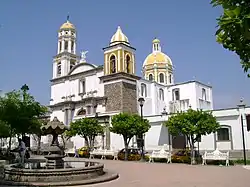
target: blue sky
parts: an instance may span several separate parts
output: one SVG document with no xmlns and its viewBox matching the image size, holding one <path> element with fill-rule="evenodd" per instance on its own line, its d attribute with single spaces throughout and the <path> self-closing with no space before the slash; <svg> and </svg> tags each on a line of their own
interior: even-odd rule
<svg viewBox="0 0 250 187">
<path fill-rule="evenodd" d="M 215 108 L 234 107 L 242 96 L 245 99 L 246 103 L 250 104 L 249 85 L 249 80 L 243 72 L 240 65 L 238 57 L 234 54 L 226 50 L 215 41 L 216 19 L 220 14 L 221 10 L 210 5 L 209 0 L 205 1 L 198 0 L 186 1 L 155 0 L 153 1 L 136 1 L 129 0 L 125 1 L 109 0 L 104 1 L 92 0 L 77 1 L 55 0 L 34 1 L 32 0 L 20 1 L 9 0 L 0 2 L 0 61 L 1 65 L 0 72 L 0 89 L 7 91 L 20 88 L 25 83 L 29 85 L 31 93 L 43 104 L 48 104 L 50 97 L 50 80 L 52 76 L 52 58 L 56 54 L 57 46 L 57 31 L 62 23 L 66 20 L 68 12 L 70 13 L 70 20 L 77 27 L 78 37 L 78 43 L 77 47 L 78 53 L 82 50 L 89 50 L 87 57 L 89 62 L 96 64 L 103 64 L 103 55 L 102 48 L 107 46 L 118 25 L 120 25 L 132 44 L 137 50 L 136 54 L 137 74 L 141 75 L 141 67 L 145 58 L 151 51 L 151 42 L 154 37 L 158 37 L 161 40 L 163 51 L 170 56 L 175 67 L 175 82 L 181 82 L 195 79 L 213 85 L 213 90 L 214 104 Z"/>
</svg>

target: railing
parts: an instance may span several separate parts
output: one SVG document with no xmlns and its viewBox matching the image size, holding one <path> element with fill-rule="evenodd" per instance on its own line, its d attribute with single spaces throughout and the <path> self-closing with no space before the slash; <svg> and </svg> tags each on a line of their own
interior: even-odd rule
<svg viewBox="0 0 250 187">
<path fill-rule="evenodd" d="M 189 106 L 189 99 L 185 99 L 183 100 L 170 101 L 169 104 L 169 112 L 171 113 L 175 113 L 179 111 L 184 111 L 188 110 Z"/>
</svg>

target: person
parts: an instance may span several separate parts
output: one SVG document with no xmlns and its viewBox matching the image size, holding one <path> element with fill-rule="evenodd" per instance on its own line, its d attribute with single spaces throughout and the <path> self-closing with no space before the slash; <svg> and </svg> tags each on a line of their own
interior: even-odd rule
<svg viewBox="0 0 250 187">
<path fill-rule="evenodd" d="M 75 154 L 74 157 L 78 158 L 79 157 L 78 150 L 77 151 L 76 147 L 75 145 L 74 150 Z"/>
<path fill-rule="evenodd" d="M 18 149 L 19 149 L 20 158 L 20 162 L 23 166 L 24 163 L 26 151 L 26 147 L 25 144 L 22 139 L 18 139 L 19 145 Z"/>
</svg>

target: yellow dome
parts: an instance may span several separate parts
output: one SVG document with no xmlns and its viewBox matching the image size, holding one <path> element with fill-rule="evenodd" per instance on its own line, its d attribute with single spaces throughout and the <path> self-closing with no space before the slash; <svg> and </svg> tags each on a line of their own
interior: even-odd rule
<svg viewBox="0 0 250 187">
<path fill-rule="evenodd" d="M 160 40 L 156 38 L 151 42 L 154 43 L 160 43 Z"/>
<path fill-rule="evenodd" d="M 129 42 L 128 38 L 127 37 L 122 31 L 120 26 L 118 26 L 116 33 L 113 35 L 110 41 L 110 44 L 111 46 L 119 43 L 125 43 L 126 45 L 130 45 Z"/>
<path fill-rule="evenodd" d="M 172 65 L 172 62 L 170 58 L 165 54 L 161 52 L 154 52 L 156 53 L 152 53 L 147 56 L 144 62 L 143 66 L 152 65 L 158 63 L 168 64 Z"/>
<path fill-rule="evenodd" d="M 64 23 L 63 23 L 60 28 L 60 30 L 68 29 L 67 30 L 69 29 L 74 30 L 75 30 L 75 26 L 71 23 L 68 21 Z"/>
</svg>

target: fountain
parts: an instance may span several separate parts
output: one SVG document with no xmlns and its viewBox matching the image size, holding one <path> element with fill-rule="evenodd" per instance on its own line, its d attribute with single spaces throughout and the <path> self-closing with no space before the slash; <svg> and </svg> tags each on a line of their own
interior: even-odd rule
<svg viewBox="0 0 250 187">
<path fill-rule="evenodd" d="M 53 120 L 53 121 L 48 122 L 48 124 L 44 126 L 42 126 L 42 130 L 44 133 L 45 134 L 51 134 L 53 137 L 51 146 L 49 148 L 49 152 L 50 154 L 45 156 L 45 157 L 47 160 L 47 162 L 46 167 L 49 169 L 57 169 L 64 168 L 64 160 L 63 162 L 64 155 L 63 150 L 59 145 L 58 139 L 58 135 L 59 135 L 65 132 L 66 129 L 67 131 L 67 126 L 66 126 L 55 117 Z"/>
<path fill-rule="evenodd" d="M 112 180 L 118 178 L 118 174 L 110 172 L 104 171 L 104 165 L 100 163 L 87 160 L 85 161 L 64 161 L 64 152 L 62 148 L 59 144 L 58 135 L 62 134 L 68 128 L 55 117 L 52 121 L 42 127 L 43 132 L 48 135 L 50 133 L 53 137 L 51 145 L 49 148 L 49 154 L 45 156 L 44 155 L 45 159 L 36 160 L 32 160 L 32 159 L 21 167 L 17 164 L 6 165 L 4 172 L 4 180 L 0 181 L 0 185 L 6 185 L 39 186 L 62 186 L 81 185 L 98 183 Z"/>
</svg>

